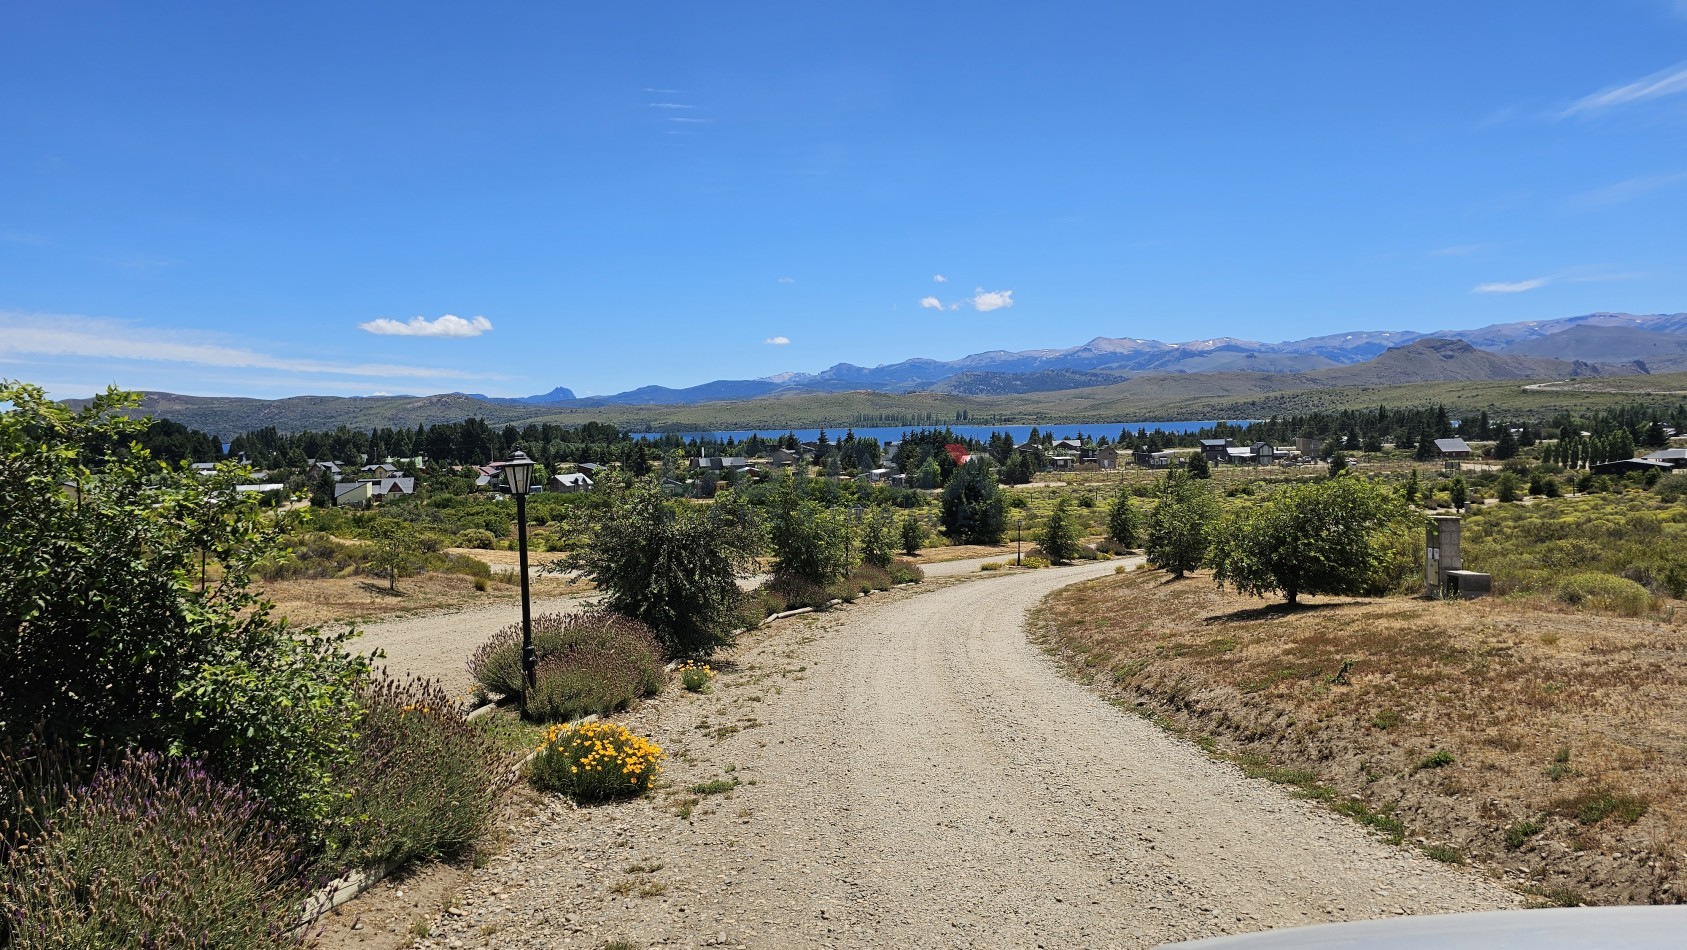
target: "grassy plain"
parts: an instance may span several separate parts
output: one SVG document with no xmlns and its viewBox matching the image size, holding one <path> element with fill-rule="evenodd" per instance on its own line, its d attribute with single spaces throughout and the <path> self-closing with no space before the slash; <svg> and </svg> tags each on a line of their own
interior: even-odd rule
<svg viewBox="0 0 1687 950">
<path fill-rule="evenodd" d="M 1067 588 L 1047 599 L 1034 620 L 1035 635 L 1079 680 L 1232 758 L 1253 774 L 1282 783 L 1445 860 L 1481 862 L 1552 903 L 1681 902 L 1687 898 L 1687 669 L 1687 611 L 1667 610 L 1633 618 L 1598 615 L 1548 601 L 1313 598 L 1299 611 L 1216 588 L 1204 574 L 1179 581 L 1146 569 Z"/>
</svg>

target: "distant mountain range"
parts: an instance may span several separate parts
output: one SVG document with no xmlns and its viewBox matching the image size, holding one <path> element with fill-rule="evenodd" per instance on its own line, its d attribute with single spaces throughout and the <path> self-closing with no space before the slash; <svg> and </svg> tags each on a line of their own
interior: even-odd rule
<svg viewBox="0 0 1687 950">
<path fill-rule="evenodd" d="M 1298 374 L 1363 363 L 1393 348 L 1427 338 L 1460 339 L 1477 348 L 1510 356 L 1544 357 L 1572 362 L 1627 364 L 1639 359 L 1649 371 L 1687 370 L 1687 313 L 1660 315 L 1595 313 L 1559 319 L 1498 324 L 1471 330 L 1413 331 L 1356 331 L 1275 344 L 1227 337 L 1174 343 L 1148 339 L 1099 337 L 1077 347 L 1020 351 L 989 351 L 947 361 L 916 358 L 871 368 L 841 362 L 816 374 L 791 372 L 753 380 L 718 380 L 680 389 L 652 385 L 612 395 L 577 399 L 556 397 L 567 389 L 516 400 L 525 404 L 582 407 L 622 405 L 666 405 L 859 390 L 886 392 L 930 391 L 974 396 L 1067 389 L 1101 385 L 1151 373 L 1260 372 Z"/>
<path fill-rule="evenodd" d="M 757 408 L 786 404 L 794 397 L 849 393 L 872 393 L 879 407 L 904 404 L 926 413 L 938 406 L 971 406 L 1001 414 L 1000 397 L 1071 393 L 1074 407 L 1114 398 L 1179 400 L 1358 387 L 1603 377 L 1687 371 L 1687 313 L 1648 315 L 1596 313 L 1572 317 L 1421 334 L 1407 331 L 1359 331 L 1278 343 L 1223 338 L 1175 343 L 1133 338 L 1100 338 L 1066 349 L 985 352 L 949 361 L 916 359 L 870 368 L 840 363 L 816 374 L 786 373 L 764 379 L 715 381 L 686 388 L 648 386 L 611 396 L 579 398 L 563 386 L 541 395 L 511 398 L 452 393 L 429 396 L 355 397 L 304 396 L 273 400 L 146 393 L 143 410 L 207 431 L 229 434 L 267 426 L 285 430 L 411 426 L 481 417 L 497 425 L 545 417 L 563 421 L 655 419 L 662 408 L 752 400 Z M 710 414 L 762 418 L 766 410 L 745 410 Z"/>
</svg>

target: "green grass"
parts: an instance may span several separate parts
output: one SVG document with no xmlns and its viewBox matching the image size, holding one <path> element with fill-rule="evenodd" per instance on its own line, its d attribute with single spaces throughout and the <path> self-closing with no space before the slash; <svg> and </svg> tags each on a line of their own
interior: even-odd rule
<svg viewBox="0 0 1687 950">
<path fill-rule="evenodd" d="M 1650 803 L 1642 797 L 1619 793 L 1600 787 L 1560 800 L 1553 805 L 1555 813 L 1571 818 L 1584 825 L 1594 825 L 1612 818 L 1624 825 L 1632 825 L 1645 815 Z"/>
<path fill-rule="evenodd" d="M 1504 833 L 1505 846 L 1510 850 L 1519 850 L 1531 838 L 1545 830 L 1545 825 L 1541 820 L 1530 819 L 1510 825 Z"/>
<path fill-rule="evenodd" d="M 1450 846 L 1437 844 L 1425 846 L 1424 852 L 1427 856 L 1437 861 L 1448 864 L 1461 865 L 1467 863 L 1464 854 L 1457 849 Z"/>
<path fill-rule="evenodd" d="M 690 791 L 695 795 L 706 796 L 725 793 L 734 790 L 741 783 L 736 779 L 717 779 L 695 784 L 690 787 Z"/>
<path fill-rule="evenodd" d="M 1344 799 L 1332 805 L 1334 810 L 1380 832 L 1393 844 L 1399 844 L 1403 841 L 1405 830 L 1404 822 L 1385 811 L 1376 811 L 1359 799 Z"/>
<path fill-rule="evenodd" d="M 1425 757 L 1415 764 L 1413 771 L 1418 771 L 1441 768 L 1453 764 L 1456 759 L 1452 753 L 1443 749 L 1435 752 Z"/>
</svg>

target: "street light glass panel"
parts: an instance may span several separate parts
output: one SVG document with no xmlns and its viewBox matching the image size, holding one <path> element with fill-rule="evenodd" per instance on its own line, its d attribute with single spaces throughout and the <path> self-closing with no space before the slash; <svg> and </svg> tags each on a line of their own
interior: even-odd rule
<svg viewBox="0 0 1687 950">
<path fill-rule="evenodd" d="M 535 463 L 523 452 L 517 451 L 502 467 L 502 473 L 506 489 L 509 493 L 520 496 L 524 496 L 529 493 Z"/>
</svg>

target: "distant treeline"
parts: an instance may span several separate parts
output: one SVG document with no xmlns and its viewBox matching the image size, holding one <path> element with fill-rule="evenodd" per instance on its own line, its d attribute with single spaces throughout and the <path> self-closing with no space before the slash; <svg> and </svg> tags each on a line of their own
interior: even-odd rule
<svg viewBox="0 0 1687 950">
<path fill-rule="evenodd" d="M 547 424 L 495 427 L 476 417 L 461 422 L 402 428 L 353 429 L 343 426 L 332 431 L 283 433 L 270 426 L 236 436 L 228 453 L 264 468 L 300 468 L 311 459 L 352 463 L 421 457 L 438 464 L 481 464 L 506 457 L 518 447 L 544 465 L 585 462 L 622 463 L 642 473 L 668 453 L 761 456 L 776 447 L 797 448 L 796 436 L 716 440 L 670 434 L 648 439 L 608 424 L 591 422 L 575 427 Z M 1665 444 L 1665 427 L 1687 433 L 1687 401 L 1668 407 L 1635 404 L 1584 416 L 1561 412 L 1547 418 L 1493 417 L 1487 412 L 1454 420 L 1444 406 L 1355 410 L 1290 415 L 1245 423 L 1220 423 L 1191 432 L 1123 428 L 1115 435 L 1083 433 L 1084 442 L 1100 446 L 1112 444 L 1123 450 L 1193 447 L 1203 438 L 1229 438 L 1239 443 L 1292 444 L 1296 438 L 1317 438 L 1329 449 L 1376 452 L 1386 443 L 1427 454 L 1433 439 L 1452 437 L 1481 440 L 1514 439 L 1521 448 L 1541 440 L 1588 432 L 1596 442 L 1611 443 L 1620 430 L 1636 448 Z M 1039 471 L 1055 440 L 1053 429 L 1033 428 L 1024 444 L 999 431 L 986 440 L 962 436 L 946 426 L 906 431 L 896 467 L 913 477 L 930 460 L 944 481 L 953 463 L 943 446 L 960 443 L 972 452 L 986 451 L 999 465 Z M 169 462 L 220 460 L 224 456 L 217 438 L 164 418 L 155 419 L 139 440 L 156 457 Z M 821 435 L 821 449 L 812 460 L 825 466 L 834 459 L 843 470 L 865 470 L 883 464 L 881 444 L 847 430 L 841 439 Z M 860 420 L 879 425 L 892 417 L 876 416 Z"/>
</svg>

